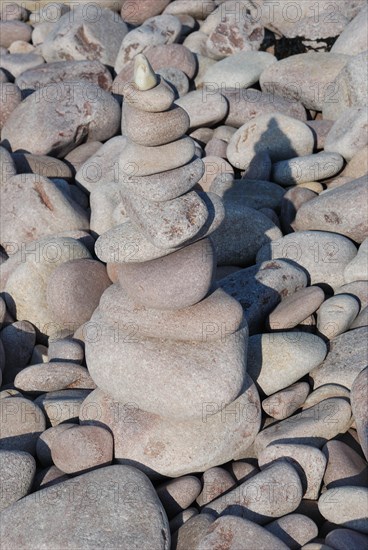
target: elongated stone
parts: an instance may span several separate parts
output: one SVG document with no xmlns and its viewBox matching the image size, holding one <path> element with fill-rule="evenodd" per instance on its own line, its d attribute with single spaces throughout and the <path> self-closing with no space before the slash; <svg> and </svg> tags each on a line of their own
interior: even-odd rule
<svg viewBox="0 0 368 550">
<path fill-rule="evenodd" d="M 219 286 L 226 292 L 240 302 L 243 307 L 251 335 L 261 331 L 265 319 L 270 311 L 284 298 L 307 286 L 307 276 L 304 271 L 295 264 L 284 260 L 275 260 L 259 263 L 245 269 L 239 270 L 226 276 L 219 282 Z"/>
<path fill-rule="evenodd" d="M 126 291 L 118 284 L 113 284 L 102 296 L 99 309 L 108 323 L 117 329 L 131 329 L 131 336 L 138 335 L 143 338 L 159 338 L 176 341 L 212 342 L 225 339 L 227 335 L 237 331 L 244 326 L 243 311 L 237 300 L 221 289 L 217 289 L 195 305 L 176 310 L 164 310 L 152 309 L 138 304 L 130 298 Z M 198 241 L 205 246 L 204 240 Z"/>
<path fill-rule="evenodd" d="M 65 389 L 95 389 L 95 385 L 86 368 L 71 363 L 55 362 L 32 365 L 22 370 L 16 377 L 13 384 L 22 391 L 27 392 L 35 392 L 42 393 L 48 391 L 55 391 Z"/>
<path fill-rule="evenodd" d="M 350 404 L 343 398 L 329 398 L 316 405 L 304 410 L 298 414 L 274 424 L 264 429 L 257 437 L 254 444 L 255 450 L 258 456 L 266 447 L 277 442 L 282 444 L 286 439 L 288 443 L 303 444 L 308 444 L 318 447 L 322 447 L 326 441 L 332 439 L 339 433 L 344 433 L 349 428 L 351 421 L 351 411 Z"/>
<path fill-rule="evenodd" d="M 226 494 L 211 502 L 204 508 L 204 512 L 220 514 L 227 512 L 261 524 L 267 523 L 273 518 L 283 516 L 294 511 L 298 506 L 302 498 L 303 491 L 301 481 L 295 468 L 289 463 L 285 461 L 279 461 L 272 464 L 263 471 L 254 476 Z M 274 489 L 271 497 L 270 489 L 271 485 Z"/>
</svg>

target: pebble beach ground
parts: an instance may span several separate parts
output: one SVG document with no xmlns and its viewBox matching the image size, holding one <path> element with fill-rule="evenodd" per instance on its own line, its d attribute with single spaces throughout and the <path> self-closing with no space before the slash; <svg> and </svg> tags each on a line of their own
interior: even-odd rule
<svg viewBox="0 0 368 550">
<path fill-rule="evenodd" d="M 38 1 L 0 2 L 0 550 L 361 550 L 368 549 L 368 37 L 367 0 L 69 0 L 63 2 Z"/>
</svg>

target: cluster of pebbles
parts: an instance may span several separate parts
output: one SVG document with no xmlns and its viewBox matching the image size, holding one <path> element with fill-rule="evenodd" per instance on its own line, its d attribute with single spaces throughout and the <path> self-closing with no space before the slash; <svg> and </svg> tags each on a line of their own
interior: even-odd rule
<svg viewBox="0 0 368 550">
<path fill-rule="evenodd" d="M 368 547 L 368 271 L 367 0 L 109 0 L 49 1 L 1 2 L 0 11 L 0 385 L 0 547 L 5 549 L 66 548 L 72 549 L 119 548 L 126 550 L 361 550 Z"/>
</svg>

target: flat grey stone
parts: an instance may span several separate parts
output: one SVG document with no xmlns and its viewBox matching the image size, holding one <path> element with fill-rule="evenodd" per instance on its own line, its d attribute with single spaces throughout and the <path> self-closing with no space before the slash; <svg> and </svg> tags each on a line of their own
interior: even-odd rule
<svg viewBox="0 0 368 550">
<path fill-rule="evenodd" d="M 186 111 L 190 120 L 190 129 L 192 129 L 204 126 L 213 126 L 224 119 L 226 117 L 228 110 L 228 105 L 227 101 L 222 94 L 217 91 L 217 88 L 215 93 L 208 93 L 204 90 L 198 90 L 192 91 L 176 100 L 175 103 Z"/>
<path fill-rule="evenodd" d="M 206 86 L 220 88 L 226 84 L 226 88 L 247 88 L 258 82 L 261 74 L 268 67 L 276 63 L 276 58 L 268 52 L 248 51 L 243 51 L 229 56 L 209 68 L 205 73 L 201 82 L 205 89 Z"/>
<path fill-rule="evenodd" d="M 260 331 L 267 316 L 282 299 L 293 294 L 299 290 L 307 286 L 307 276 L 304 271 L 295 264 L 286 260 L 275 260 L 271 261 L 266 261 L 228 275 L 219 281 L 219 285 L 225 292 L 239 301 L 244 310 L 245 317 L 249 326 L 250 334 L 254 334 Z"/>
<path fill-rule="evenodd" d="M 368 60 L 368 51 L 357 54 L 351 58 L 334 80 L 331 90 L 333 93 L 326 98 L 323 107 L 323 117 L 332 120 L 337 120 L 345 109 L 355 106 L 362 106 L 367 105 L 368 101 L 367 82 L 367 78 L 365 70 Z"/>
<path fill-rule="evenodd" d="M 75 423 L 78 421 L 79 411 L 82 404 L 87 397 L 92 392 L 90 390 L 66 389 L 64 390 L 52 391 L 41 395 L 35 399 L 35 403 L 43 412 L 49 425 L 56 426 L 62 423 L 67 422 Z"/>
<path fill-rule="evenodd" d="M 272 330 L 278 330 L 294 328 L 296 326 L 313 314 L 323 302 L 325 298 L 324 292 L 317 286 L 312 286 L 301 290 L 283 299 L 269 315 L 267 321 L 267 326 Z"/>
<path fill-rule="evenodd" d="M 260 115 L 269 114 L 276 112 L 293 117 L 302 121 L 306 121 L 306 111 L 304 107 L 300 102 L 286 98 L 270 93 L 250 88 L 242 88 L 236 87 L 232 89 L 226 85 L 226 88 L 222 90 L 222 95 L 227 99 L 229 106 L 229 111 L 225 123 L 236 128 L 240 128 L 244 124 Z"/>
<path fill-rule="evenodd" d="M 122 328 L 130 328 L 132 337 L 138 335 L 143 338 L 159 338 L 176 341 L 185 341 L 208 342 L 222 340 L 228 335 L 237 331 L 244 326 L 243 311 L 239 303 L 221 288 L 215 290 L 198 303 L 191 306 L 175 310 L 152 309 L 138 304 L 130 298 L 127 292 L 118 283 L 111 286 L 102 296 L 99 309 L 109 325 L 119 327 L 122 319 L 125 319 Z"/>
<path fill-rule="evenodd" d="M 347 550 L 354 547 L 359 548 L 364 548 L 364 546 L 368 544 L 368 537 L 362 533 L 360 533 L 352 529 L 340 528 L 336 528 L 329 532 L 326 536 L 326 540 L 329 544 L 333 545 L 332 548 L 339 550 Z"/>
<path fill-rule="evenodd" d="M 114 465 L 80 475 L 76 478 L 62 482 L 56 486 L 43 489 L 39 499 L 32 495 L 28 496 L 1 514 L 1 538 L 11 546 L 29 549 L 50 545 L 54 547 L 90 549 L 105 545 L 112 548 L 149 549 L 153 547 L 162 550 L 168 550 L 170 546 L 170 535 L 167 517 L 152 485 L 144 474 L 135 468 L 121 465 Z M 59 529 L 62 521 L 68 526 L 67 530 Z M 53 507 L 48 503 L 53 494 Z M 101 520 L 96 524 L 95 513 Z M 116 489 L 119 493 L 119 500 L 116 496 Z M 59 497 L 55 499 L 55 489 Z M 93 490 L 94 498 L 89 496 Z M 138 486 L 140 491 L 134 492 Z"/>
<path fill-rule="evenodd" d="M 212 234 L 212 238 L 215 248 L 219 265 L 233 265 L 246 266 L 254 263 L 258 250 L 264 245 L 280 238 L 282 234 L 279 228 L 266 216 L 260 212 L 252 208 L 245 206 L 246 201 L 239 202 L 234 196 L 227 198 L 226 192 L 224 196 L 225 219 L 218 229 Z"/>
<path fill-rule="evenodd" d="M 295 468 L 289 463 L 285 461 L 280 461 L 272 464 L 267 468 L 241 484 L 236 488 L 208 504 L 204 509 L 204 512 L 238 516 L 262 524 L 267 523 L 274 518 L 283 516 L 294 511 L 298 506 L 302 498 L 303 491 L 301 481 Z M 274 488 L 274 495 L 271 499 L 269 493 L 270 483 Z M 285 484 L 288 483 L 289 490 L 285 491 Z M 253 491 L 256 485 L 258 491 Z"/>
<path fill-rule="evenodd" d="M 344 278 L 346 283 L 362 280 L 368 280 L 368 238 L 366 238 L 361 244 L 355 257 L 346 267 L 344 273 Z"/>
<path fill-rule="evenodd" d="M 65 230 L 89 230 L 89 221 L 87 212 L 83 209 L 72 199 L 64 194 L 50 179 L 34 174 L 20 174 L 8 180 L 8 182 L 2 185 L 1 216 L 1 244 L 8 242 L 26 243 L 40 239 L 49 235 L 54 235 Z"/>
<path fill-rule="evenodd" d="M 351 389 L 355 379 L 358 375 L 366 366 L 366 344 L 368 333 L 368 327 L 361 327 L 338 336 L 329 343 L 329 352 L 324 362 L 310 373 L 314 383 L 314 389 L 328 383 L 336 383 Z"/>
<path fill-rule="evenodd" d="M 368 226 L 361 205 L 368 200 L 368 182 L 366 177 L 362 177 L 321 195 L 310 201 L 304 204 L 299 208 L 295 218 L 294 226 L 296 231 L 305 233 L 305 230 L 311 230 L 330 231 L 331 242 L 337 245 L 339 239 L 338 234 L 345 236 L 361 244 L 368 234 Z M 331 262 L 335 262 L 339 255 L 337 249 L 331 244 L 330 250 L 331 256 Z M 328 257 L 322 255 L 322 249 L 320 259 L 324 261 L 328 261 Z M 355 257 L 353 255 L 346 265 Z"/>
<path fill-rule="evenodd" d="M 360 305 L 357 299 L 350 295 L 346 294 L 339 294 L 328 299 L 322 304 L 317 313 L 317 328 L 320 334 L 325 335 L 328 339 L 332 339 L 348 330 L 359 313 Z"/>
<path fill-rule="evenodd" d="M 163 145 L 155 147 L 148 147 L 136 144 L 127 139 L 126 145 L 118 160 L 119 178 L 124 177 L 147 176 L 181 167 L 189 162 L 195 154 L 195 143 L 190 137 L 186 136 L 173 142 Z"/>
<path fill-rule="evenodd" d="M 269 181 L 255 180 L 246 177 L 239 180 L 229 178 L 227 174 L 223 176 L 220 175 L 216 177 L 210 187 L 210 191 L 217 194 L 224 199 L 230 199 L 238 203 L 242 203 L 245 207 L 258 210 L 264 208 L 279 209 L 282 198 L 285 193 L 284 189 L 278 185 Z"/>
<path fill-rule="evenodd" d="M 355 55 L 364 51 L 368 50 L 368 43 L 366 31 L 366 23 L 368 10 L 367 9 L 367 5 L 365 4 L 343 31 L 334 44 L 331 49 L 331 53 L 341 53 L 349 55 Z"/>
<path fill-rule="evenodd" d="M 265 528 L 276 537 L 285 543 L 285 544 L 289 550 L 297 550 L 305 544 L 317 537 L 319 532 L 317 525 L 312 519 L 305 515 L 294 513 L 279 518 L 268 524 Z"/>
<path fill-rule="evenodd" d="M 285 258 L 290 260 L 306 270 L 310 277 L 310 284 L 318 284 L 322 283 L 330 285 L 333 288 L 338 288 L 343 282 L 343 271 L 345 267 L 355 256 L 357 251 L 355 245 L 348 239 L 340 234 L 323 231 L 306 231 L 300 230 L 264 245 L 259 251 L 257 255 L 257 262 L 280 258 Z M 309 201 L 306 206 L 313 201 Z"/>
<path fill-rule="evenodd" d="M 44 59 L 42 56 L 35 53 L 9 53 L 5 55 L 0 55 L 0 67 L 4 69 L 14 77 L 12 78 L 16 78 L 20 75 L 27 70 L 37 67 L 44 64 Z"/>
<path fill-rule="evenodd" d="M 181 309 L 197 303 L 205 297 L 209 291 L 213 282 L 216 265 L 216 258 L 214 249 L 210 239 L 203 239 L 167 256 L 148 262 L 133 264 L 119 264 L 118 269 L 118 275 L 120 283 L 127 292 L 134 302 L 149 308 L 160 309 Z"/>
<path fill-rule="evenodd" d="M 14 381 L 15 387 L 24 392 L 34 392 L 41 393 L 49 391 L 54 391 L 66 389 L 95 389 L 95 385 L 86 368 L 69 362 L 60 362 L 45 363 L 33 365 L 22 370 L 16 377 Z"/>
<path fill-rule="evenodd" d="M 335 122 L 326 138 L 325 147 L 325 151 L 338 153 L 343 156 L 346 161 L 350 161 L 360 150 L 367 146 L 368 140 L 366 129 L 368 122 L 367 107 L 356 106 L 345 110 Z"/>
<path fill-rule="evenodd" d="M 126 144 L 127 139 L 123 136 L 115 136 L 107 141 L 91 156 L 83 164 L 76 173 L 75 179 L 77 184 L 84 190 L 91 192 L 104 184 L 119 182 L 118 159 Z"/>
<path fill-rule="evenodd" d="M 366 393 L 368 374 L 368 369 L 366 368 L 360 373 L 359 373 L 354 382 L 351 391 L 351 401 L 353 413 L 357 429 L 358 438 L 366 459 L 368 458 L 368 421 Z"/>
<path fill-rule="evenodd" d="M 272 550 L 285 550 L 289 547 L 281 541 L 279 537 L 275 536 L 270 532 L 256 523 L 240 517 L 230 516 L 224 516 L 219 518 L 210 525 L 208 529 L 208 534 L 203 537 L 197 546 L 198 550 L 207 550 L 210 548 L 221 548 L 222 545 L 227 545 L 228 548 L 272 548 Z M 231 546 L 228 545 L 231 540 Z"/>
<path fill-rule="evenodd" d="M 90 61 L 88 60 L 68 61 L 59 61 L 52 63 L 47 63 L 23 72 L 16 78 L 16 85 L 22 90 L 34 90 L 53 83 L 59 83 L 65 80 L 85 80 L 95 84 L 107 91 L 112 87 L 112 78 L 110 73 L 106 67 L 100 62 L 96 60 Z"/>
<path fill-rule="evenodd" d="M 39 436 L 46 428 L 46 419 L 40 407 L 35 403 L 21 396 L 17 395 L 0 400 L 0 450 L 13 451 L 24 451 L 34 455 L 36 448 L 36 443 Z"/>
<path fill-rule="evenodd" d="M 124 176 L 120 181 L 121 188 L 131 193 L 144 197 L 145 199 L 158 202 L 171 200 L 180 196 L 189 191 L 202 178 L 205 168 L 204 163 L 199 157 L 194 157 L 188 164 L 174 169 L 147 176 Z"/>
<path fill-rule="evenodd" d="M 279 332 L 267 334 L 252 335 L 249 340 L 247 371 L 253 379 L 266 395 L 270 395 L 291 385 L 322 363 L 327 353 L 327 347 L 322 339 L 312 334 L 292 331 L 294 332 Z"/>
</svg>

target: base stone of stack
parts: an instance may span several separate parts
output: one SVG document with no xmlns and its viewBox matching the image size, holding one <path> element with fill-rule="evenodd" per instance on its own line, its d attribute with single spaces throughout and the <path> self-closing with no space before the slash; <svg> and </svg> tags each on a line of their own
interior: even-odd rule
<svg viewBox="0 0 368 550">
<path fill-rule="evenodd" d="M 80 413 L 81 424 L 95 424 L 107 427 L 113 433 L 115 448 L 115 461 L 122 464 L 133 465 L 143 471 L 151 478 L 157 478 L 163 476 L 176 477 L 195 472 L 200 472 L 229 461 L 245 458 L 248 450 L 260 429 L 261 411 L 259 396 L 256 387 L 247 375 L 242 394 L 237 399 L 221 410 L 219 402 L 202 400 L 203 412 L 199 419 L 183 422 L 179 422 L 171 418 L 148 413 L 129 403 L 115 401 L 100 389 L 93 391 L 83 403 Z"/>
</svg>

